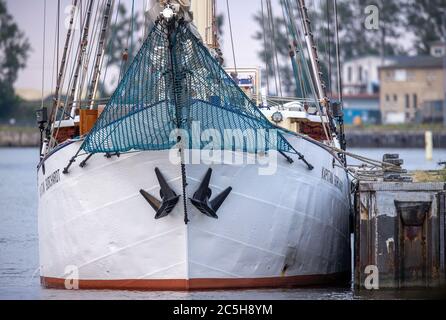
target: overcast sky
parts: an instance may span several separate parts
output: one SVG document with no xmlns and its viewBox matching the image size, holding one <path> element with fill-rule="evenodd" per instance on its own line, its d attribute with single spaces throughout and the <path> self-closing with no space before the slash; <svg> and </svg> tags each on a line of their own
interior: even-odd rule
<svg viewBox="0 0 446 320">
<path fill-rule="evenodd" d="M 41 86 L 42 71 L 43 43 L 43 7 L 44 0 L 6 0 L 8 9 L 20 27 L 25 33 L 29 39 L 33 49 L 28 61 L 27 68 L 21 71 L 15 87 L 22 89 L 33 89 L 40 90 Z M 260 49 L 260 44 L 252 38 L 258 27 L 253 20 L 253 15 L 260 10 L 260 0 L 229 0 L 232 21 L 237 62 L 238 67 L 246 67 L 261 66 L 261 63 L 256 54 Z M 57 15 L 57 0 L 47 0 L 46 38 L 47 38 L 45 66 L 45 75 L 46 91 L 52 91 L 51 84 L 53 65 L 56 17 Z M 229 33 L 229 26 L 225 18 L 223 50 L 228 66 L 232 66 L 232 57 Z M 217 7 L 218 13 L 222 13 L 226 15 L 226 0 L 217 0 Z M 71 4 L 71 0 L 62 0 L 62 22 L 66 16 L 63 9 Z M 136 10 L 143 10 L 143 6 L 144 0 L 135 0 L 135 4 Z M 120 0 L 130 5 L 132 0 Z M 62 43 L 66 34 L 61 34 L 61 43 Z M 274 7 L 279 10 L 277 6 Z"/>
</svg>

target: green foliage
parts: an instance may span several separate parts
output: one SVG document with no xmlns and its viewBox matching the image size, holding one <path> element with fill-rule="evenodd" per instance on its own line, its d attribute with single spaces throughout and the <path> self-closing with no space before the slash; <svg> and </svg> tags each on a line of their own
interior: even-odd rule
<svg viewBox="0 0 446 320">
<path fill-rule="evenodd" d="M 17 78 L 19 70 L 25 67 L 29 52 L 31 48 L 27 38 L 14 21 L 12 17 L 7 11 L 5 0 L 0 0 L 0 118 L 4 118 L 9 116 L 14 112 L 14 108 L 18 106 L 19 100 L 15 95 L 13 86 Z"/>
<path fill-rule="evenodd" d="M 400 13 L 400 9 L 406 1 L 402 0 L 349 0 L 351 1 L 342 0 L 341 10 L 351 12 L 348 14 L 347 24 L 344 26 L 342 11 L 340 16 L 341 24 L 342 36 L 340 40 L 341 44 L 344 48 L 352 48 L 353 50 L 345 52 L 345 58 L 352 58 L 369 54 L 381 54 L 385 56 L 401 54 L 406 54 L 399 42 L 400 37 L 403 36 L 403 29 L 405 21 L 404 15 Z M 378 7 L 378 29 L 370 29 L 366 28 L 366 19 L 370 13 L 365 12 L 366 8 L 372 6 Z"/>
<path fill-rule="evenodd" d="M 444 39 L 446 36 L 446 0 L 408 0 L 403 7 L 406 17 L 406 23 L 407 29 L 413 32 L 415 36 L 414 46 L 418 53 L 423 54 L 429 53 L 430 43 Z"/>
<path fill-rule="evenodd" d="M 444 25 L 446 24 L 446 0 L 338 0 L 339 33 L 341 49 L 341 61 L 370 54 L 387 56 L 392 55 L 403 55 L 408 53 L 403 47 L 401 39 L 405 39 L 406 34 L 411 32 L 416 36 L 411 46 L 420 53 L 428 53 L 430 44 L 441 39 L 446 36 Z M 258 54 L 262 61 L 269 66 L 268 75 L 273 77 L 273 71 L 271 67 L 273 63 L 273 39 L 281 62 L 281 69 L 284 75 L 286 92 L 293 92 L 292 70 L 288 52 L 290 40 L 287 36 L 287 29 L 285 21 L 280 13 L 276 12 L 274 21 L 277 31 L 273 37 L 270 30 L 264 30 L 263 25 L 262 13 L 260 11 L 253 17 L 259 26 L 258 30 L 253 37 L 262 44 L 262 49 Z M 333 1 L 321 0 L 307 1 L 314 37 L 317 45 L 323 71 L 333 70 L 335 66 L 335 55 L 334 12 Z M 379 14 L 377 29 L 367 28 L 365 23 L 368 13 L 364 10 L 370 6 L 377 6 Z M 298 20 L 299 9 L 296 1 L 290 1 Z M 266 49 L 264 43 L 264 33 L 267 40 Z M 265 9 L 265 20 L 268 18 Z M 300 25 L 300 20 L 296 23 Z"/>
<path fill-rule="evenodd" d="M 224 19 L 224 15 L 222 14 L 220 14 L 216 16 L 215 21 L 217 30 L 217 34 L 218 34 L 220 38 L 224 35 L 223 29 L 225 21 Z"/>
</svg>

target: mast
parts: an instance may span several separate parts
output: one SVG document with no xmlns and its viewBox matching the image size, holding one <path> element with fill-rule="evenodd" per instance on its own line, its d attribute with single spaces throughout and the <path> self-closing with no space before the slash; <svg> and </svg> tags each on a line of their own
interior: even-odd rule
<svg viewBox="0 0 446 320">
<path fill-rule="evenodd" d="M 217 46 L 216 35 L 215 6 L 216 8 L 215 0 L 191 0 L 191 10 L 193 14 L 193 19 L 194 23 L 203 39 L 203 42 L 209 47 L 215 49 Z"/>
<path fill-rule="evenodd" d="M 346 143 L 344 126 L 343 109 L 343 104 L 342 81 L 341 64 L 340 57 L 339 34 L 338 12 L 337 9 L 337 0 L 333 0 L 335 20 L 335 26 L 336 48 L 337 72 L 337 80 L 339 103 L 339 114 L 338 119 L 340 132 L 340 139 L 341 149 L 346 150 Z M 345 155 L 343 155 L 344 161 L 347 162 Z"/>
<path fill-rule="evenodd" d="M 308 10 L 305 4 L 305 0 L 299 0 L 299 5 L 302 17 L 304 32 L 305 40 L 308 48 L 309 56 L 313 73 L 319 101 L 322 103 L 327 99 L 326 96 L 325 86 L 321 78 L 320 63 L 319 56 L 318 58 L 317 48 L 315 44 L 313 35 L 311 27 L 311 23 L 308 14 Z"/>
<path fill-rule="evenodd" d="M 74 28 L 74 21 L 76 13 L 76 9 L 72 9 L 66 38 L 60 67 L 57 79 L 55 92 L 53 100 L 53 106 L 50 115 L 50 120 L 47 127 L 47 137 L 49 137 L 51 133 L 51 127 L 52 123 L 54 123 L 57 111 L 59 107 L 60 101 L 60 92 L 61 86 L 63 82 L 65 74 L 65 70 L 70 43 L 72 35 L 72 31 Z M 73 0 L 73 4 L 71 5 L 75 8 L 77 8 L 78 0 Z"/>
<path fill-rule="evenodd" d="M 105 43 L 108 35 L 109 27 L 110 17 L 112 10 L 113 5 L 114 7 L 115 1 L 113 0 L 107 0 L 107 1 L 103 18 L 100 37 L 99 38 L 99 42 L 95 59 L 94 67 L 94 71 L 90 88 L 88 99 L 90 101 L 90 109 L 93 109 L 94 105 L 94 98 L 95 98 L 99 82 L 99 77 L 100 79 L 102 65 L 105 52 Z"/>
<path fill-rule="evenodd" d="M 322 125 L 326 135 L 329 140 L 330 140 L 337 135 L 337 128 L 332 115 L 329 111 L 330 105 L 330 101 L 328 97 L 327 97 L 325 84 L 323 82 L 321 77 L 322 73 L 320 69 L 320 62 L 317 51 L 317 47 L 315 43 L 308 14 L 308 10 L 305 4 L 305 0 L 299 0 L 300 8 L 304 30 L 304 35 L 308 50 L 315 83 L 318 97 L 319 103 L 321 107 L 321 115 Z M 323 118 L 324 112 L 327 117 L 328 121 L 327 129 L 324 123 Z"/>
<path fill-rule="evenodd" d="M 68 102 L 68 107 L 71 108 L 71 116 L 73 117 L 75 116 L 74 112 L 75 108 L 73 107 L 75 95 L 78 88 L 77 83 L 78 85 L 78 80 L 83 61 L 84 54 L 86 50 L 88 42 L 88 38 L 91 16 L 93 5 L 94 0 L 89 0 L 89 2 L 87 14 L 84 28 L 80 46 L 80 49 L 78 57 L 76 69 L 74 75 L 71 91 Z"/>
</svg>

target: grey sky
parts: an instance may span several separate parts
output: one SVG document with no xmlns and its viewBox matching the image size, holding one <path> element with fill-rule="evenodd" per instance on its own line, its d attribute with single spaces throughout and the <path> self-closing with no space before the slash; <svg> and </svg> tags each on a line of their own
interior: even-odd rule
<svg viewBox="0 0 446 320">
<path fill-rule="evenodd" d="M 43 9 L 44 0 L 6 0 L 9 12 L 13 15 L 19 26 L 26 34 L 31 43 L 33 50 L 28 61 L 27 68 L 20 72 L 18 82 L 15 84 L 15 88 L 40 90 L 41 86 L 43 37 Z M 246 67 L 259 66 L 261 63 L 256 55 L 261 45 L 251 38 L 258 27 L 252 17 L 260 8 L 260 0 L 229 0 L 236 51 L 236 58 L 237 65 Z M 54 50 L 55 30 L 57 11 L 57 0 L 47 0 L 47 14 L 46 25 L 47 31 L 46 36 L 45 87 L 48 92 L 53 89 L 51 83 L 52 77 Z M 225 18 L 223 50 L 228 66 L 232 66 L 232 57 L 229 33 L 229 26 Z M 225 0 L 217 0 L 217 12 L 226 14 L 226 4 Z M 136 10 L 142 10 L 143 6 L 143 0 L 136 0 L 135 3 Z M 65 7 L 71 4 L 71 0 L 62 0 L 62 14 Z M 126 3 L 131 4 L 131 0 L 120 0 Z M 61 41 L 62 43 L 65 35 L 61 33 Z"/>
</svg>

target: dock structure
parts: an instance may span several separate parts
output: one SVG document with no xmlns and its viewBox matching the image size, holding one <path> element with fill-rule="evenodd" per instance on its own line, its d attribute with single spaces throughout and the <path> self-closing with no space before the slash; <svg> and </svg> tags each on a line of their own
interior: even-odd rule
<svg viewBox="0 0 446 320">
<path fill-rule="evenodd" d="M 433 288 L 444 287 L 446 283 L 445 261 L 446 257 L 445 245 L 446 231 L 446 179 L 436 178 L 431 180 L 424 178 L 422 182 L 417 182 L 416 174 L 410 179 L 406 176 L 399 177 L 384 172 L 382 177 L 373 181 L 369 179 L 359 180 L 355 196 L 355 246 L 354 250 L 355 278 L 355 289 L 408 288 Z"/>
</svg>

